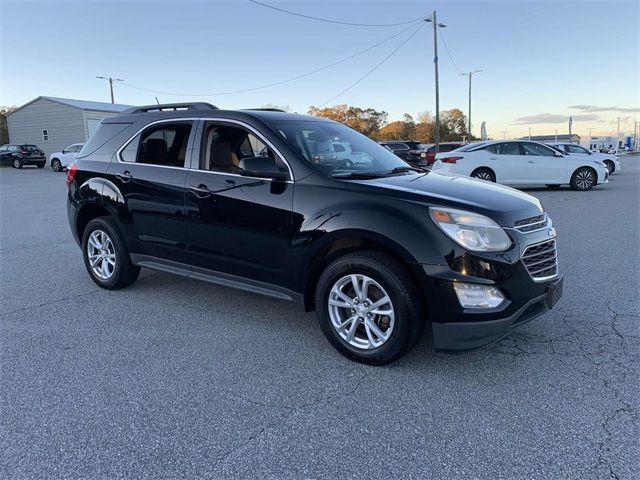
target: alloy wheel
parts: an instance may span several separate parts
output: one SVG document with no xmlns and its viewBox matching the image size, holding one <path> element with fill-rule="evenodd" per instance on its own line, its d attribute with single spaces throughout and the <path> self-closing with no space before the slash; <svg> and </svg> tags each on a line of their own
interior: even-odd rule
<svg viewBox="0 0 640 480">
<path fill-rule="evenodd" d="M 22 166 L 20 160 L 16 158 L 16 159 L 13 160 L 13 167 L 16 168 L 21 168 Z"/>
<path fill-rule="evenodd" d="M 359 274 L 352 274 L 340 278 L 333 286 L 329 294 L 328 307 L 332 325 L 339 336 L 351 346 L 359 349 L 368 350 L 380 347 L 387 342 L 392 335 L 395 323 L 395 312 L 391 299 L 383 287 L 373 279 L 365 275 Z"/>
<path fill-rule="evenodd" d="M 487 181 L 493 182 L 493 178 L 490 172 L 484 170 L 477 172 L 474 176 L 475 178 Z"/>
<path fill-rule="evenodd" d="M 60 172 L 62 169 L 61 162 L 58 160 L 56 159 L 52 161 L 52 169 L 56 172 Z"/>
<path fill-rule="evenodd" d="M 593 172 L 590 170 L 584 169 L 577 172 L 575 179 L 575 183 L 579 190 L 587 190 L 593 187 L 595 180 Z"/>
<path fill-rule="evenodd" d="M 114 274 L 116 266 L 116 258 L 114 245 L 108 234 L 101 230 L 96 230 L 91 233 L 87 242 L 87 256 L 92 271 L 95 276 L 102 280 L 108 280 Z"/>
</svg>

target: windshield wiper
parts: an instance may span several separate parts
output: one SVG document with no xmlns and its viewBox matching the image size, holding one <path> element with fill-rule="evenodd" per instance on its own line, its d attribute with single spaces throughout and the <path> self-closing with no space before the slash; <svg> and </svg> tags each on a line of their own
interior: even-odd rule
<svg viewBox="0 0 640 480">
<path fill-rule="evenodd" d="M 410 166 L 402 166 L 400 167 L 396 167 L 389 172 L 389 173 L 393 174 L 394 173 L 402 173 L 410 171 L 414 171 L 422 173 L 426 173 L 430 172 L 426 169 L 420 167 Z"/>
<path fill-rule="evenodd" d="M 342 173 L 334 173 L 330 175 L 333 178 L 343 178 L 358 179 L 358 178 L 362 179 L 379 178 L 387 175 L 389 172 L 344 172 Z"/>
</svg>

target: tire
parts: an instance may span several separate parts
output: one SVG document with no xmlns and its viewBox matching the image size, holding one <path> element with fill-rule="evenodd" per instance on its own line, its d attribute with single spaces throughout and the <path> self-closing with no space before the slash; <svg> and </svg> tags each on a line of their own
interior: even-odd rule
<svg viewBox="0 0 640 480">
<path fill-rule="evenodd" d="M 573 189 L 577 191 L 586 191 L 592 189 L 596 185 L 597 181 L 597 176 L 596 171 L 589 167 L 581 167 L 576 170 L 573 174 L 571 178 L 570 184 Z"/>
<path fill-rule="evenodd" d="M 128 249 L 114 220 L 108 217 L 100 217 L 90 221 L 84 230 L 82 242 L 82 252 L 85 266 L 92 280 L 99 286 L 108 290 L 120 289 L 130 285 L 137 279 L 141 268 L 134 266 L 131 262 Z M 89 254 L 96 254 L 100 257 L 92 266 Z M 104 254 L 100 253 L 100 249 L 96 247 L 95 239 L 100 245 L 104 245 Z"/>
<path fill-rule="evenodd" d="M 12 167 L 15 168 L 20 169 L 23 167 L 22 163 L 19 158 L 14 158 L 12 162 Z"/>
<path fill-rule="evenodd" d="M 63 168 L 59 159 L 55 158 L 51 161 L 51 168 L 56 172 L 60 172 L 64 169 Z"/>
<path fill-rule="evenodd" d="M 561 185 L 559 184 L 548 184 L 545 186 L 551 189 L 557 189 L 561 187 Z"/>
<path fill-rule="evenodd" d="M 471 177 L 476 178 L 483 180 L 492 182 L 496 183 L 496 178 L 495 174 L 491 169 L 487 168 L 478 168 L 472 172 Z"/>
<path fill-rule="evenodd" d="M 393 362 L 408 352 L 420 339 L 425 323 L 420 294 L 406 269 L 399 263 L 388 255 L 373 251 L 364 251 L 344 255 L 328 265 L 319 278 L 315 294 L 315 302 L 318 321 L 327 340 L 344 356 L 355 361 L 371 365 L 383 365 Z M 366 296 L 357 299 L 353 287 L 354 276 L 361 289 L 366 278 L 370 281 Z M 378 301 L 384 301 L 377 308 L 374 304 Z M 343 298 L 351 299 L 348 304 Z M 337 290 L 343 295 L 338 297 Z"/>
<path fill-rule="evenodd" d="M 609 160 L 604 160 L 604 162 L 608 170 L 610 175 L 615 171 L 615 165 L 613 161 Z"/>
<path fill-rule="evenodd" d="M 42 163 L 38 163 L 37 166 L 39 168 L 44 168 L 46 163 L 47 162 L 40 162 Z"/>
</svg>

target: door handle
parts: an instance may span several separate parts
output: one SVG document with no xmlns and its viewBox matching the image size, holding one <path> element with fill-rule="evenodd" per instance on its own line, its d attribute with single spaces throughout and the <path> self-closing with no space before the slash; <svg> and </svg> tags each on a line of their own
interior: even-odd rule
<svg viewBox="0 0 640 480">
<path fill-rule="evenodd" d="M 490 158 L 490 160 L 497 160 L 497 157 L 493 156 L 488 158 Z"/>
<path fill-rule="evenodd" d="M 530 164 L 537 163 L 533 160 L 528 160 L 528 163 L 532 163 Z"/>
<path fill-rule="evenodd" d="M 124 183 L 126 183 L 130 181 L 133 177 L 131 173 L 129 171 L 125 171 L 122 173 L 117 173 L 114 175 Z"/>
<path fill-rule="evenodd" d="M 208 189 L 206 185 L 202 184 L 201 184 L 197 186 L 192 185 L 187 188 L 197 196 L 195 197 L 202 198 L 206 198 L 212 195 L 212 191 Z"/>
</svg>

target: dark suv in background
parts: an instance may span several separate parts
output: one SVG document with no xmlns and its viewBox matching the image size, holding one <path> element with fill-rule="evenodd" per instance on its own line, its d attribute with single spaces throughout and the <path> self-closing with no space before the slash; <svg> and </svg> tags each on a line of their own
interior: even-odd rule
<svg viewBox="0 0 640 480">
<path fill-rule="evenodd" d="M 135 282 L 141 266 L 296 302 L 317 313 L 320 327 L 331 344 L 347 357 L 370 364 L 385 364 L 398 358 L 415 345 L 430 319 L 435 349 L 464 350 L 484 346 L 551 308 L 563 292 L 556 256 L 555 231 L 539 200 L 520 191 L 470 178 L 441 175 L 410 166 L 377 143 L 339 123 L 316 117 L 273 111 L 249 110 L 220 110 L 208 104 L 176 104 L 134 108 L 104 121 L 68 169 L 68 217 L 72 233 L 81 247 L 86 270 L 97 285 L 114 290 Z M 314 162 L 314 144 L 334 141 L 362 154 L 360 161 Z"/>
<path fill-rule="evenodd" d="M 39 168 L 43 168 L 46 163 L 46 158 L 44 153 L 40 148 L 35 145 L 29 144 L 6 144 L 1 146 L 0 147 L 0 164 L 5 165 L 10 165 L 15 168 L 21 168 L 25 165 L 35 165 Z"/>
<path fill-rule="evenodd" d="M 379 143 L 390 150 L 396 155 L 408 163 L 421 166 L 426 166 L 427 164 L 425 158 L 425 150 L 420 142 L 414 141 L 384 141 Z"/>
</svg>

